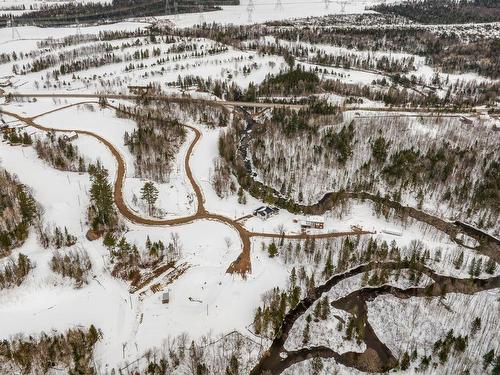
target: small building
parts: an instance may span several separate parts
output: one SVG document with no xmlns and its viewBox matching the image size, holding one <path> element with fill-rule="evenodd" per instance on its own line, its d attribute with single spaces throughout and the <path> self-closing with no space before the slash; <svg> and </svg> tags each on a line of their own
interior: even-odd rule
<svg viewBox="0 0 500 375">
<path fill-rule="evenodd" d="M 9 77 L 5 78 L 0 78 L 0 87 L 5 88 L 10 87 L 12 86 L 12 82 L 11 82 Z"/>
<path fill-rule="evenodd" d="M 276 215 L 279 211 L 279 209 L 275 207 L 263 206 L 262 206 L 253 211 L 253 215 L 257 217 L 259 217 L 263 219 L 267 219 L 272 216 Z"/>
<path fill-rule="evenodd" d="M 78 134 L 74 131 L 63 135 L 63 139 L 70 142 L 78 138 Z"/>
<path fill-rule="evenodd" d="M 169 291 L 167 291 L 162 294 L 162 304 L 168 304 L 170 299 L 169 298 Z"/>
<path fill-rule="evenodd" d="M 324 217 L 322 216 L 307 216 L 305 220 L 301 220 L 300 223 L 302 229 L 306 229 L 310 228 L 317 229 L 324 229 Z"/>
</svg>

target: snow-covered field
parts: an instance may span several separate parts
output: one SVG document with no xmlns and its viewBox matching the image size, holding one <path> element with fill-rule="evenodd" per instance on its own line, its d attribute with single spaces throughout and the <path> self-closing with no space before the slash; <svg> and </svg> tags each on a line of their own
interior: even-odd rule
<svg viewBox="0 0 500 375">
<path fill-rule="evenodd" d="M 239 254 L 241 245 L 236 233 L 224 225 L 207 220 L 180 227 L 143 227 L 127 222 L 129 230 L 125 235 L 128 241 L 142 247 L 148 234 L 152 241 L 162 240 L 168 243 L 171 233 L 179 233 L 182 250 L 180 264 L 188 264 L 188 271 L 171 285 L 171 304 L 161 305 L 161 293 L 129 294 L 128 285 L 112 277 L 109 272 L 108 252 L 99 241 L 91 242 L 85 239 L 86 225 L 84 219 L 89 200 L 88 195 L 89 180 L 87 174 L 67 173 L 52 169 L 38 159 L 31 148 L 13 147 L 0 142 L 0 158 L 2 167 L 18 176 L 21 182 L 33 188 L 33 195 L 44 208 L 44 223 L 65 227 L 79 239 L 76 247 L 87 251 L 93 264 L 91 283 L 78 290 L 74 290 L 72 283 L 52 273 L 47 265 L 54 251 L 40 248 L 34 233 L 23 247 L 14 252 L 28 255 L 37 266 L 21 287 L 0 292 L 1 337 L 8 337 L 19 332 L 33 334 L 54 329 L 61 331 L 76 325 L 86 326 L 93 324 L 103 330 L 104 338 L 97 348 L 97 363 L 114 367 L 126 360 L 134 360 L 149 348 L 162 345 L 164 339 L 185 332 L 196 338 L 210 332 L 217 334 L 237 329 L 243 332 L 251 322 L 253 310 L 263 292 L 274 285 L 282 285 L 288 276 L 278 262 L 258 253 L 252 254 L 253 273 L 245 280 L 240 277 L 226 274 L 227 267 Z M 103 120 L 98 124 L 81 110 L 73 113 L 58 112 L 39 119 L 43 124 L 61 128 L 87 128 L 104 135 L 120 147 L 121 133 L 127 122 L 113 122 L 113 116 L 102 111 Z M 98 142 L 81 136 L 77 141 L 80 150 L 92 158 L 98 158 L 114 177 L 114 161 L 106 148 Z"/>
<path fill-rule="evenodd" d="M 60 172 L 38 157 L 33 147 L 10 146 L 6 141 L 0 142 L 0 166 L 26 184 L 41 207 L 41 225 L 47 228 L 63 227 L 78 240 L 72 248 L 88 253 L 92 266 L 88 283 L 76 289 L 73 281 L 52 271 L 49 263 L 57 250 L 42 247 L 33 227 L 25 244 L 11 253 L 13 258 L 22 253 L 28 256 L 35 267 L 21 285 L 0 291 L 0 341 L 20 333 L 29 336 L 94 325 L 104 333 L 97 345 L 95 363 L 101 374 L 141 358 L 148 349 L 160 348 L 173 337 L 186 333 L 192 341 L 207 335 L 217 336 L 234 331 L 267 345 L 271 342 L 253 334 L 254 315 L 265 293 L 276 287 L 286 290 L 292 269 L 316 278 L 316 285 L 324 280 L 323 269 L 328 251 L 339 264 L 344 238 L 316 241 L 322 252 L 317 260 L 301 248 L 307 241 L 283 240 L 275 257 L 268 254 L 269 247 L 281 239 L 262 238 L 262 233 L 298 235 L 307 216 L 282 210 L 266 220 L 251 216 L 255 209 L 266 204 L 245 192 L 245 204 L 234 192 L 221 199 L 213 187 L 214 161 L 219 160 L 219 137 L 227 130 L 194 121 L 188 113 L 178 116 L 202 134 L 190 157 L 190 170 L 202 194 L 205 211 L 239 221 L 243 227 L 240 234 L 228 224 L 204 219 L 176 226 L 139 225 L 120 218 L 126 228 L 121 236 L 142 250 L 147 238 L 167 244 L 178 235 L 181 250 L 175 268 L 162 273 L 134 292 L 129 283 L 112 276 L 111 254 L 101 240 L 87 240 L 90 179 L 88 173 Z M 164 92 L 212 98 L 216 95 L 168 84 L 192 76 L 215 80 L 244 89 L 288 68 L 283 57 L 237 48 L 208 39 L 174 36 L 156 41 L 144 36 L 107 41 L 95 40 L 43 50 L 38 43 L 72 35 L 95 36 L 104 31 L 132 31 L 145 28 L 165 17 L 182 29 L 202 22 L 245 25 L 254 23 L 332 14 L 364 12 L 365 2 L 242 0 L 241 5 L 224 7 L 221 11 L 132 20 L 107 25 L 57 28 L 15 27 L 21 37 L 12 41 L 12 29 L 0 29 L 0 52 L 13 58 L 0 64 L 0 82 L 12 82 L 5 92 L 129 93 L 128 85 L 158 84 Z M 369 123 L 364 117 L 380 115 L 359 110 L 345 112 L 343 124 L 359 117 L 357 131 L 370 142 L 355 142 L 356 160 L 340 167 L 311 156 L 311 144 L 339 124 L 328 124 L 307 140 L 284 138 L 280 131 L 267 130 L 262 135 L 262 167 L 273 163 L 278 147 L 290 165 L 274 166 L 266 175 L 258 169 L 260 180 L 279 190 L 284 179 L 294 174 L 291 195 L 297 201 L 299 189 L 306 203 L 316 202 L 328 191 L 346 187 L 367 159 L 375 125 L 396 144 L 402 133 L 409 135 L 402 145 L 418 145 L 425 151 L 431 140 L 443 138 L 469 149 L 481 144 L 477 157 L 496 152 L 493 131 L 496 121 L 492 116 L 467 125 L 457 118 L 432 120 L 416 117 L 404 117 L 388 131 L 385 116 Z M 480 315 L 483 326 L 470 340 L 466 352 L 446 368 L 449 374 L 469 365 L 472 374 L 481 373 L 479 360 L 488 349 L 500 350 L 498 338 L 498 288 L 471 296 L 452 294 L 442 299 L 379 297 L 368 303 L 368 318 L 378 336 L 397 358 L 416 347 L 419 356 L 430 353 L 434 342 L 453 328 L 456 334 L 468 335 L 472 319 Z M 485 265 L 489 258 L 476 249 L 466 248 L 452 241 L 448 235 L 415 220 L 377 214 L 372 202 L 350 201 L 322 214 L 324 229 L 308 229 L 308 235 L 347 232 L 359 227 L 374 234 L 348 237 L 367 246 L 369 239 L 398 248 L 402 257 L 410 258 L 414 252 L 430 251 L 426 264 L 438 274 L 468 279 L 473 260 Z M 140 196 L 145 180 L 135 176 L 134 158 L 123 138 L 138 128 L 135 121 L 119 117 L 111 107 L 102 108 L 93 100 L 74 98 L 0 99 L 0 109 L 35 119 L 36 124 L 56 129 L 90 131 L 102 137 L 118 150 L 125 163 L 124 200 L 129 209 L 141 217 L 151 218 Z M 185 170 L 187 152 L 196 135 L 191 128 L 175 156 L 167 183 L 154 183 L 159 190 L 157 205 L 163 219 L 183 218 L 196 214 L 198 202 Z M 348 321 L 350 313 L 332 308 L 329 320 L 312 322 L 309 346 L 324 345 L 340 353 L 364 351 L 366 344 L 346 339 L 338 323 Z M 318 53 L 337 55 L 352 54 L 360 58 L 415 59 L 415 70 L 409 73 L 428 79 L 437 72 L 427 64 L 424 57 L 398 53 L 364 51 L 298 42 L 279 41 L 280 45 L 309 50 L 311 58 Z M 110 181 L 115 179 L 117 164 L 109 149 L 93 137 L 82 134 L 72 142 L 88 163 L 99 161 L 109 172 Z M 380 71 L 329 67 L 319 78 L 367 85 L 388 76 Z M 449 186 L 428 187 L 429 198 L 422 201 L 421 209 L 447 220 L 465 215 L 463 204 L 448 205 L 437 198 Z M 241 233 L 259 234 L 251 239 L 251 272 L 244 277 L 227 273 L 228 267 L 239 257 L 242 247 Z M 99 59 L 104 51 L 115 54 L 116 61 L 64 74 L 60 69 L 67 56 Z M 295 324 L 285 345 L 287 350 L 301 349 L 307 315 L 312 315 L 313 306 Z M 332 301 L 360 288 L 362 275 L 346 279 L 325 294 Z M 323 374 L 356 374 L 360 372 L 324 360 Z M 403 271 L 400 279 L 390 278 L 387 283 L 404 289 L 415 285 Z M 310 372 L 310 360 L 288 368 L 284 373 L 296 375 Z M 29 65 L 46 56 L 53 58 L 48 67 L 30 73 Z M 448 75 L 450 82 L 481 80 L 491 82 L 473 74 Z M 416 191 L 402 192 L 401 203 L 417 207 Z M 1 7 L 38 4 L 30 0 L 4 0 Z M 327 92 L 318 95 L 333 103 L 343 103 L 347 98 Z M 492 274 L 480 268 L 476 277 L 483 278 L 499 275 L 498 265 Z M 305 69 L 323 69 L 321 65 L 296 60 Z M 36 138 L 46 134 L 29 126 L 23 129 Z M 2 119 L 9 125 L 23 123 L 5 114 Z M 365 100 L 364 107 L 380 107 L 384 103 Z M 136 105 L 123 99 L 107 101 L 111 104 Z M 473 182 L 483 165 L 477 165 L 469 178 Z M 168 290 L 171 302 L 163 305 L 161 295 Z M 430 278 L 424 275 L 418 286 L 430 284 Z M 285 254 L 291 248 L 299 248 L 298 255 Z M 475 246 L 478 242 L 464 235 L 464 240 Z M 455 267 L 458 254 L 463 254 L 463 262 Z M 234 175 L 229 177 L 238 191 L 239 185 Z M 389 189 L 380 182 L 380 193 Z M 0 259 L 0 270 L 9 260 Z M 265 37 L 260 43 L 275 42 Z M 464 176 L 452 181 L 457 186 Z"/>
<path fill-rule="evenodd" d="M 429 300 L 418 298 L 411 298 L 407 300 L 401 300 L 391 296 L 381 296 L 369 303 L 369 318 L 374 329 L 381 340 L 386 344 L 396 356 L 400 356 L 406 351 L 410 352 L 415 349 L 419 356 L 432 354 L 433 346 L 436 341 L 444 338 L 449 331 L 453 330 L 454 335 L 468 336 L 468 344 L 464 353 L 457 355 L 450 354 L 450 358 L 446 365 L 446 373 L 452 373 L 460 371 L 464 368 L 468 368 L 471 374 L 478 374 L 483 373 L 482 363 L 472 358 L 480 358 L 491 349 L 498 353 L 500 346 L 498 338 L 499 314 L 498 289 L 479 293 L 472 296 L 457 294 L 448 294 L 445 299 L 433 298 Z M 481 327 L 475 334 L 471 334 L 472 321 L 479 316 L 481 320 Z M 430 374 L 445 370 L 441 368 L 435 369 L 431 367 L 425 374 Z M 412 367 L 407 373 L 416 373 Z M 419 367 L 417 363 L 413 367 Z"/>
<path fill-rule="evenodd" d="M 240 6 L 224 6 L 222 11 L 188 14 L 166 17 L 171 20 L 179 27 L 186 27 L 201 23 L 199 22 L 242 25 L 297 18 L 320 16 L 343 13 L 340 2 L 316 0 L 311 1 L 275 0 L 240 0 Z M 366 2 L 354 0 L 348 2 L 344 7 L 344 13 L 361 13 L 365 11 Z"/>
<path fill-rule="evenodd" d="M 0 291 L 0 320 L 5 323 L 0 326 L 0 337 L 7 338 L 17 333 L 34 334 L 93 324 L 104 332 L 96 350 L 96 364 L 102 371 L 135 360 L 151 347 L 161 347 L 167 339 L 186 332 L 193 340 L 207 334 L 218 335 L 236 330 L 247 335 L 262 294 L 273 287 L 285 288 L 292 264 L 285 264 L 281 257 L 271 258 L 261 250 L 261 239 L 253 239 L 251 256 L 252 272 L 244 279 L 226 273 L 227 266 L 240 254 L 241 244 L 236 232 L 221 223 L 204 221 L 173 227 L 145 227 L 128 222 L 125 237 L 128 241 L 142 247 L 148 235 L 152 241 L 162 240 L 167 243 L 173 233 L 178 234 L 182 248 L 178 265 L 186 269 L 177 280 L 169 280 L 169 272 L 152 281 L 170 292 L 170 304 L 161 304 L 160 293 L 155 293 L 147 287 L 131 295 L 128 284 L 111 276 L 108 250 L 98 241 L 90 242 L 84 237 L 88 226 L 85 222 L 89 183 L 89 175 L 64 172 L 53 169 L 37 158 L 34 150 L 28 147 L 14 147 L 2 142 L 0 146 L 0 162 L 3 168 L 19 177 L 20 181 L 33 189 L 33 195 L 43 207 L 44 225 L 65 227 L 78 238 L 75 248 L 88 252 L 92 263 L 91 277 L 88 284 L 79 289 L 74 289 L 73 283 L 53 273 L 48 266 L 54 250 L 41 248 L 33 232 L 23 247 L 13 252 L 26 254 L 36 266 L 22 285 L 14 289 Z M 365 229 L 377 231 L 375 238 L 389 242 L 395 240 L 400 247 L 410 247 L 415 240 L 421 240 L 424 247 L 431 249 L 431 260 L 440 252 L 440 261 L 431 263 L 436 272 L 466 277 L 470 259 L 480 256 L 471 250 L 464 250 L 465 263 L 460 270 L 451 270 L 458 248 L 445 236 L 416 223 L 402 224 L 398 221 L 375 216 L 369 203 L 355 203 L 341 213 L 325 213 L 325 231 L 347 231 L 353 225 L 360 225 Z M 73 106 L 39 117 L 35 120 L 42 125 L 60 129 L 90 130 L 110 141 L 120 152 L 127 165 L 125 196 L 130 207 L 134 208 L 131 196 L 139 192 L 141 181 L 133 179 L 133 158 L 123 143 L 124 132 L 134 130 L 134 121 L 117 118 L 113 110 L 100 108 L 95 104 L 87 103 Z M 196 146 L 191 161 L 192 171 L 203 192 L 207 210 L 232 217 L 249 215 L 261 203 L 249 197 L 246 205 L 238 204 L 236 195 L 223 199 L 217 197 L 210 181 L 220 130 L 194 124 L 203 134 Z M 170 183 L 160 186 L 160 206 L 176 216 L 183 216 L 194 211 L 194 207 L 183 199 L 191 194 L 191 188 L 186 180 L 183 162 L 192 136 L 190 132 L 177 157 Z M 336 318 L 323 323 L 312 325 L 312 345 L 327 345 L 340 352 L 352 350 L 361 351 L 365 348 L 352 341 L 345 341 L 337 330 Z M 251 231 L 299 233 L 299 226 L 292 220 L 305 218 L 282 212 L 266 221 L 251 217 L 244 224 Z M 114 179 L 116 164 L 109 151 L 97 141 L 87 136 L 80 136 L 75 142 L 81 153 L 92 161 L 100 160 Z M 41 99 L 32 103 L 10 103 L 4 109 L 25 115 L 34 116 L 76 102 Z M 329 294 L 330 298 L 338 298 L 359 285 L 359 277 L 340 285 Z M 303 324 L 301 320 L 293 330 L 288 349 L 300 347 Z M 401 347 L 390 332 L 382 336 L 398 354 Z M 401 237 L 380 232 L 387 229 L 404 233 Z M 346 320 L 348 315 L 341 311 L 331 311 Z M 378 298 L 370 307 L 370 314 L 378 305 Z M 405 302 L 395 301 L 405 308 L 411 308 Z M 484 339 L 484 348 L 492 341 Z M 380 321 L 374 318 L 374 328 Z M 28 132 L 38 133 L 33 129 L 27 128 Z M 488 324 L 495 318 L 489 315 Z M 396 285 L 404 285 L 403 278 Z M 376 317 L 386 316 L 381 311 Z"/>
<path fill-rule="evenodd" d="M 20 57 L 0 65 L 0 77 L 8 77 L 14 88 L 23 92 L 52 91 L 65 91 L 71 93 L 119 92 L 128 93 L 127 86 L 156 83 L 164 90 L 170 90 L 168 83 L 175 83 L 181 78 L 188 76 L 232 82 L 245 89 L 251 83 L 261 83 L 268 74 L 272 74 L 284 69 L 285 65 L 283 58 L 275 56 L 262 56 L 250 51 L 242 51 L 210 40 L 202 39 L 178 38 L 173 44 L 160 41 L 153 43 L 147 38 L 127 38 L 104 43 L 93 41 L 62 48 L 52 51 L 47 48 L 41 50 L 37 48 L 36 40 L 4 42 L 4 53 L 16 53 Z M 104 49 L 112 49 L 113 59 L 103 65 L 54 76 L 54 69 L 58 72 L 67 61 L 59 56 L 70 53 L 78 61 L 98 60 Z M 56 61 L 44 70 L 37 71 L 30 68 L 38 59 L 50 59 Z M 139 24 L 122 25 L 124 30 L 130 27 L 133 31 Z M 88 31 L 96 33 L 100 29 L 96 27 Z"/>
</svg>

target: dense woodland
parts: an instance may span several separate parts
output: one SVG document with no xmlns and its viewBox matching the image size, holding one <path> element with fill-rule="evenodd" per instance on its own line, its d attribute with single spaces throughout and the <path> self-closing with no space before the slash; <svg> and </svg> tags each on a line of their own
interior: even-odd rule
<svg viewBox="0 0 500 375">
<path fill-rule="evenodd" d="M 90 205 L 88 209 L 88 218 L 92 232 L 96 235 L 102 234 L 105 230 L 116 229 L 118 224 L 118 216 L 114 205 L 113 188 L 109 180 L 108 172 L 99 162 L 95 165 L 90 165 L 89 172 L 91 180 L 90 195 Z"/>
<path fill-rule="evenodd" d="M 446 24 L 469 23 L 474 22 L 478 23 L 485 22 L 496 22 L 500 21 L 500 4 L 495 0 L 474 0 L 470 1 L 466 0 L 425 0 L 417 2 L 405 2 L 397 4 L 381 4 L 372 8 L 380 13 L 393 13 L 410 19 L 416 22 L 427 24 Z"/>
<path fill-rule="evenodd" d="M 286 289 L 275 288 L 270 290 L 262 296 L 262 305 L 256 309 L 253 325 L 255 333 L 271 339 L 278 334 L 285 314 L 299 303 L 301 299 L 307 297 L 316 286 L 331 278 L 334 274 L 338 274 L 362 264 L 374 261 L 391 261 L 399 265 L 392 270 L 388 268 L 365 272 L 360 280 L 361 286 L 376 286 L 394 282 L 403 282 L 410 286 L 420 285 L 424 276 L 418 265 L 445 263 L 450 264 L 458 259 L 452 252 L 445 252 L 427 248 L 419 241 L 412 241 L 408 246 L 400 247 L 393 241 L 389 244 L 385 241 L 380 241 L 358 237 L 350 237 L 343 240 L 333 239 L 322 241 L 309 240 L 303 241 L 284 241 L 272 242 L 263 247 L 270 257 L 278 257 L 292 269 Z M 328 320 L 330 308 L 327 296 L 319 300 L 314 309 L 314 319 Z M 346 340 L 360 340 L 355 328 L 359 322 L 354 321 L 340 325 L 339 331 L 344 331 Z M 478 266 L 478 274 L 490 271 L 495 272 L 495 263 L 488 262 L 493 265 L 493 270 L 488 269 L 486 263 Z M 467 268 L 473 263 L 470 259 L 469 265 L 461 264 L 459 268 Z M 304 345 L 308 343 L 307 332 L 304 332 L 305 341 Z M 434 235 L 431 230 L 428 235 Z"/>
<path fill-rule="evenodd" d="M 50 226 L 43 226 L 42 223 L 38 223 L 37 226 L 38 235 L 40 244 L 45 248 L 53 247 L 51 248 L 59 249 L 73 246 L 77 242 L 77 238 L 73 235 L 69 233 L 66 227 L 63 229 L 57 226 L 54 227 Z"/>
<path fill-rule="evenodd" d="M 480 26 L 467 24 L 442 28 L 436 27 L 432 28 L 421 25 L 405 25 L 404 18 L 399 17 L 394 25 L 378 14 L 343 16 L 337 15 L 314 19 L 310 23 L 298 21 L 293 25 L 289 23 L 270 23 L 264 26 L 232 26 L 206 25 L 202 28 L 182 30 L 182 35 L 208 38 L 240 48 L 254 49 L 262 53 L 278 54 L 287 57 L 305 58 L 306 50 L 270 42 L 268 37 L 264 43 L 263 37 L 272 36 L 279 40 L 307 42 L 314 46 L 320 44 L 350 49 L 351 51 L 408 53 L 425 58 L 427 64 L 445 73 L 476 72 L 487 77 L 496 78 L 500 76 L 499 61 L 495 58 L 498 50 L 497 26 L 487 24 Z M 314 62 L 336 66 L 341 64 L 364 69 L 368 67 L 392 73 L 399 66 L 403 72 L 411 67 L 410 59 L 405 62 L 371 56 L 371 62 L 361 60 L 357 56 L 344 51 L 331 56 L 318 56 L 311 58 Z M 499 10 L 498 4 L 494 5 L 492 9 Z"/>
<path fill-rule="evenodd" d="M 497 79 L 500 75 L 499 61 L 495 57 L 499 49 L 499 39 L 490 38 L 486 34 L 484 38 L 471 37 L 464 41 L 465 37 L 461 37 L 454 32 L 447 35 L 438 34 L 426 29 L 420 30 L 408 28 L 371 29 L 335 28 L 331 32 L 318 34 L 319 29 L 314 28 L 294 30 L 289 29 L 277 30 L 272 33 L 278 38 L 293 41 L 299 38 L 303 42 L 326 44 L 341 47 L 364 50 L 404 52 L 425 57 L 428 64 L 442 70 L 443 73 L 476 72 L 481 75 Z"/>
<path fill-rule="evenodd" d="M 201 1 L 179 0 L 174 3 L 172 0 L 168 2 L 157 0 L 114 0 L 109 3 L 96 3 L 76 4 L 72 3 L 60 4 L 42 7 L 39 10 L 31 11 L 16 17 L 16 24 L 25 24 L 45 26 L 58 26 L 80 22 L 87 23 L 117 21 L 132 17 L 140 17 L 153 16 L 178 13 L 188 13 L 201 11 L 211 11 L 220 9 L 219 5 L 235 5 L 239 4 L 239 0 L 219 0 L 209 3 Z M 6 26 L 9 18 L 3 15 L 0 19 L 0 26 Z"/>
<path fill-rule="evenodd" d="M 7 261 L 0 269 L 0 290 L 3 289 L 16 287 L 22 284 L 25 279 L 32 268 L 34 267 L 31 263 L 30 259 L 26 255 L 22 254 L 18 254 L 17 261 L 12 258 Z"/>
<path fill-rule="evenodd" d="M 230 120 L 229 115 L 225 109 L 192 102 L 169 103 L 145 100 L 142 105 L 133 107 L 120 105 L 116 112 L 118 117 L 130 118 L 134 119 L 138 125 L 138 129 L 124 135 L 124 141 L 135 158 L 134 164 L 136 177 L 146 178 L 160 183 L 167 182 L 175 159 L 179 151 L 180 146 L 184 143 L 187 133 L 183 124 L 191 122 L 202 123 L 208 126 L 227 126 Z"/>
<path fill-rule="evenodd" d="M 137 125 L 137 129 L 130 133 L 126 132 L 124 138 L 124 142 L 128 147 L 131 153 L 135 158 L 134 162 L 135 176 L 152 180 L 159 183 L 167 182 L 176 156 L 186 137 L 186 131 L 177 120 L 163 117 L 157 118 L 149 118 L 145 116 L 135 116 Z M 118 111 L 117 114 L 123 117 L 123 112 Z"/>
<path fill-rule="evenodd" d="M 42 334 L 38 336 L 31 336 L 27 337 L 22 335 L 15 336 L 7 340 L 0 341 L 0 372 L 12 374 L 46 374 L 62 370 L 69 374 L 92 375 L 96 373 L 93 361 L 94 346 L 102 338 L 102 332 L 91 325 L 89 329 L 75 328 L 62 333 Z"/>
<path fill-rule="evenodd" d="M 495 82 L 458 81 L 451 83 L 446 75 L 436 74 L 429 83 L 422 80 L 413 75 L 409 77 L 397 73 L 372 82 L 368 84 L 345 83 L 342 79 L 327 76 L 320 80 L 322 73 L 328 74 L 329 69 L 319 66 L 306 68 L 299 63 L 294 67 L 275 75 L 268 75 L 265 80 L 258 85 L 250 84 L 245 90 L 233 83 L 229 84 L 221 81 L 188 76 L 175 82 L 183 88 L 195 84 L 202 90 L 207 91 L 219 97 L 233 101 L 280 101 L 279 97 L 286 97 L 288 101 L 292 100 L 309 102 L 310 96 L 322 94 L 326 92 L 346 97 L 346 104 L 363 103 L 364 99 L 381 102 L 389 106 L 403 106 L 445 107 L 455 110 L 472 106 L 485 105 L 491 107 L 495 105 L 497 96 L 500 89 L 500 83 Z M 436 94 L 436 89 L 447 91 L 442 97 Z"/>
<path fill-rule="evenodd" d="M 151 241 L 148 236 L 144 248 L 139 248 L 136 243 L 130 244 L 124 237 L 118 238 L 110 232 L 105 235 L 103 242 L 110 252 L 110 257 L 112 265 L 111 272 L 113 276 L 130 282 L 133 287 L 138 286 L 142 280 L 148 277 L 154 270 L 173 266 L 181 256 L 182 248 L 178 234 L 171 234 L 171 240 L 167 244 L 161 241 Z"/>
<path fill-rule="evenodd" d="M 31 136 L 25 131 L 19 130 L 15 130 L 13 131 L 7 132 L 3 132 L 2 138 L 6 141 L 12 145 L 18 145 L 29 146 L 33 144 L 33 140 Z"/>
<path fill-rule="evenodd" d="M 88 277 L 89 273 L 92 268 L 92 264 L 86 250 L 65 250 L 63 251 L 59 251 L 55 253 L 50 262 L 50 266 L 53 271 L 61 275 L 61 276 L 70 278 L 74 280 L 75 287 L 79 288 L 88 283 Z"/>
<path fill-rule="evenodd" d="M 84 158 L 80 154 L 77 146 L 73 145 L 70 140 L 67 139 L 63 136 L 57 136 L 53 133 L 48 133 L 45 138 L 36 140 L 34 146 L 35 149 L 39 158 L 46 161 L 54 168 L 64 171 L 72 171 L 85 172 L 87 169 Z"/>
<path fill-rule="evenodd" d="M 324 121 L 314 125 L 310 118 L 301 119 L 294 113 L 275 110 L 272 117 L 261 126 L 254 128 L 250 151 L 254 168 L 266 185 L 272 186 L 282 195 L 307 204 L 315 203 L 328 191 L 366 191 L 387 196 L 396 201 L 409 203 L 417 207 L 441 212 L 445 216 L 467 217 L 475 221 L 479 226 L 496 230 L 500 211 L 499 201 L 500 193 L 498 142 L 498 134 L 485 124 L 480 123 L 466 124 L 456 117 L 448 118 L 424 118 L 408 119 L 395 116 L 387 118 L 358 118 L 348 122 Z M 474 139 L 469 138 L 472 131 L 475 135 Z M 408 135 L 401 139 L 401 134 Z M 312 179 L 316 184 L 309 184 Z"/>
<path fill-rule="evenodd" d="M 139 364 L 131 364 L 131 374 L 138 375 L 167 375 L 175 373 L 202 375 L 222 374 L 229 375 L 240 375 L 249 374 L 257 359 L 261 349 L 261 343 L 238 332 L 234 331 L 227 334 L 214 336 L 210 334 L 203 336 L 197 340 L 193 340 L 186 334 L 167 338 L 161 348 L 154 348 L 145 353 Z"/>
<path fill-rule="evenodd" d="M 29 191 L 24 185 L 20 184 L 18 180 L 0 167 L 0 258 L 9 255 L 12 248 L 20 246 L 27 238 L 30 225 L 34 223 L 37 218 L 38 208 L 36 203 Z"/>
</svg>

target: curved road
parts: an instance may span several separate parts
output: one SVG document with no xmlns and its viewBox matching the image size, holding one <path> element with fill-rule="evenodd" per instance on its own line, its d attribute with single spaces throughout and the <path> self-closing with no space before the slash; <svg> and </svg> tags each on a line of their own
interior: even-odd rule
<svg viewBox="0 0 500 375">
<path fill-rule="evenodd" d="M 244 276 L 251 271 L 251 259 L 250 254 L 252 237 L 298 239 L 315 238 L 319 239 L 339 237 L 354 235 L 371 234 L 374 232 L 364 231 L 337 232 L 314 235 L 298 234 L 286 234 L 253 232 L 249 231 L 237 221 L 219 214 L 211 213 L 206 210 L 202 191 L 195 179 L 190 168 L 190 159 L 195 147 L 202 135 L 198 129 L 189 125 L 182 125 L 195 133 L 195 137 L 189 147 L 184 161 L 186 173 L 195 193 L 197 201 L 197 211 L 192 215 L 168 220 L 150 219 L 138 215 L 129 209 L 123 197 L 123 186 L 125 178 L 125 163 L 122 156 L 113 144 L 101 136 L 93 132 L 79 129 L 67 129 L 63 130 L 39 125 L 34 120 L 42 116 L 75 106 L 90 102 L 86 101 L 68 105 L 31 117 L 25 117 L 18 114 L 0 109 L 0 113 L 16 118 L 28 125 L 43 131 L 49 131 L 67 133 L 72 132 L 93 137 L 105 145 L 113 155 L 117 163 L 117 174 L 114 183 L 114 201 L 119 212 L 130 221 L 134 223 L 149 226 L 173 226 L 187 224 L 197 220 L 214 220 L 229 226 L 238 232 L 242 242 L 242 252 L 239 256 L 227 269 L 227 273 L 237 273 Z M 118 108 L 108 105 L 109 108 L 117 109 Z M 98 104 L 93 101 L 89 103 Z"/>
</svg>

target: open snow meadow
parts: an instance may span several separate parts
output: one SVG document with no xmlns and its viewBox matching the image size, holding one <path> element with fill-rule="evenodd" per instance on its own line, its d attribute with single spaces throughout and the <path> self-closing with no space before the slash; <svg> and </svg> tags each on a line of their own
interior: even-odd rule
<svg viewBox="0 0 500 375">
<path fill-rule="evenodd" d="M 492 0 L 452 1 L 219 0 L 208 2 L 173 0 L 56 1 L 6 0 L 0 3 L 0 374 L 163 375 L 272 375 L 393 373 L 398 374 L 500 374 L 500 68 L 497 54 L 500 37 L 500 6 Z"/>
</svg>

